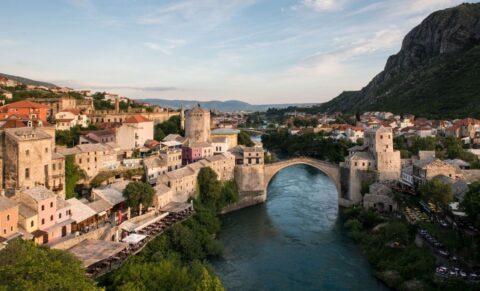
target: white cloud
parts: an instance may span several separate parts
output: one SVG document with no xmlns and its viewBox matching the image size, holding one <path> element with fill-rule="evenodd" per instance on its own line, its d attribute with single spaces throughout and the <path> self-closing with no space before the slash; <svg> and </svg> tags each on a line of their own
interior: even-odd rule
<svg viewBox="0 0 480 291">
<path fill-rule="evenodd" d="M 340 10 L 343 8 L 347 1 L 345 0 L 303 0 L 302 3 L 303 5 L 316 11 L 322 12 L 323 11 L 331 11 Z"/>
</svg>

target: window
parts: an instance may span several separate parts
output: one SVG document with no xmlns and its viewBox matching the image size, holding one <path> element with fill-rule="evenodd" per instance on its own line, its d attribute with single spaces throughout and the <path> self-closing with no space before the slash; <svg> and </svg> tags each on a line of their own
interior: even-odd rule
<svg viewBox="0 0 480 291">
<path fill-rule="evenodd" d="M 42 219 L 41 222 L 42 225 L 46 224 L 45 223 L 45 219 Z"/>
<path fill-rule="evenodd" d="M 30 224 L 31 227 L 34 227 L 34 221 L 32 220 Z"/>
<path fill-rule="evenodd" d="M 52 214 L 50 217 L 51 222 L 52 221 L 54 220 L 54 216 Z"/>
<path fill-rule="evenodd" d="M 53 202 L 50 202 L 50 207 L 53 208 Z"/>
<path fill-rule="evenodd" d="M 29 150 L 26 150 L 25 152 L 26 156 L 29 156 Z"/>
<path fill-rule="evenodd" d="M 25 171 L 25 179 L 29 179 L 30 177 L 30 173 L 29 168 L 26 168 Z"/>
<path fill-rule="evenodd" d="M 44 209 L 45 211 L 45 206 L 43 204 L 41 207 L 42 212 Z"/>
<path fill-rule="evenodd" d="M 59 214 L 59 219 L 61 219 L 62 218 L 62 214 L 60 212 Z"/>
<path fill-rule="evenodd" d="M 7 221 L 11 220 L 10 219 L 10 215 L 7 215 Z"/>
<path fill-rule="evenodd" d="M 56 164 L 52 164 L 52 168 L 54 172 L 56 169 Z"/>
<path fill-rule="evenodd" d="M 45 148 L 45 153 L 48 153 L 48 147 Z"/>
</svg>

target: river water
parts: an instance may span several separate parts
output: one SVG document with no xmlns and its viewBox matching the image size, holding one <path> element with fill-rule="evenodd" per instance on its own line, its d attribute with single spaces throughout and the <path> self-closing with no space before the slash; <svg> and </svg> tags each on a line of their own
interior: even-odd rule
<svg viewBox="0 0 480 291">
<path fill-rule="evenodd" d="M 348 236 L 338 215 L 338 200 L 336 188 L 329 178 L 317 169 L 304 165 L 296 165 L 284 169 L 273 178 L 268 188 L 268 199 L 266 203 L 248 208 L 223 216 L 220 238 L 224 245 L 224 257 L 214 261 L 212 263 L 227 290 L 388 290 L 371 275 L 371 270 L 360 250 Z"/>
</svg>

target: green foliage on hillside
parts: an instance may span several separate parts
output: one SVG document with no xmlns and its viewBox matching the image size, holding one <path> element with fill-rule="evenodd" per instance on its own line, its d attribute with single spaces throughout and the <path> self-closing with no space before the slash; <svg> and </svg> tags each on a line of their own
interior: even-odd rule
<svg viewBox="0 0 480 291">
<path fill-rule="evenodd" d="M 198 186 L 199 198 L 202 204 L 207 206 L 218 211 L 229 204 L 236 202 L 238 199 L 238 191 L 236 185 L 234 181 L 227 181 L 225 182 L 219 181 L 216 172 L 209 167 L 201 168 L 197 178 L 198 182 Z"/>
<path fill-rule="evenodd" d="M 86 178 L 86 173 L 78 167 L 75 163 L 74 159 L 75 159 L 73 155 L 70 155 L 65 157 L 65 185 L 66 197 L 67 199 L 72 198 L 78 196 L 75 190 L 78 181 Z"/>
<path fill-rule="evenodd" d="M 9 242 L 4 250 L 0 251 L 0 290 L 98 290 L 95 282 L 86 277 L 85 271 L 80 261 L 68 252 L 36 246 L 33 242 L 17 239 Z"/>
<path fill-rule="evenodd" d="M 441 119 L 450 118 L 473 117 L 480 118 L 480 104 L 478 100 L 480 93 L 480 46 L 475 46 L 469 50 L 449 55 L 443 55 L 433 58 L 426 64 L 410 72 L 405 72 L 394 77 L 377 89 L 374 93 L 375 98 L 364 97 L 361 92 L 356 91 L 343 93 L 339 96 L 317 108 L 319 112 L 327 110 L 332 112 L 337 111 L 357 112 L 370 111 L 390 111 L 398 114 L 405 113 L 411 113 L 421 116 Z"/>
</svg>

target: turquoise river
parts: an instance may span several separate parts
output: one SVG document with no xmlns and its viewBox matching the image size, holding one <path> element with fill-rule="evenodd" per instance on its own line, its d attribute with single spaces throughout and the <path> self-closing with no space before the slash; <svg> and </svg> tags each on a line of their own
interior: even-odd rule
<svg viewBox="0 0 480 291">
<path fill-rule="evenodd" d="M 275 176 L 268 187 L 268 198 L 265 204 L 254 206 L 223 216 L 220 238 L 224 245 L 224 253 L 223 258 L 213 261 L 213 265 L 227 290 L 388 290 L 371 273 L 371 269 L 361 251 L 348 236 L 340 218 L 336 188 L 328 177 L 317 169 L 304 165 L 296 165 L 284 169 Z"/>
</svg>

